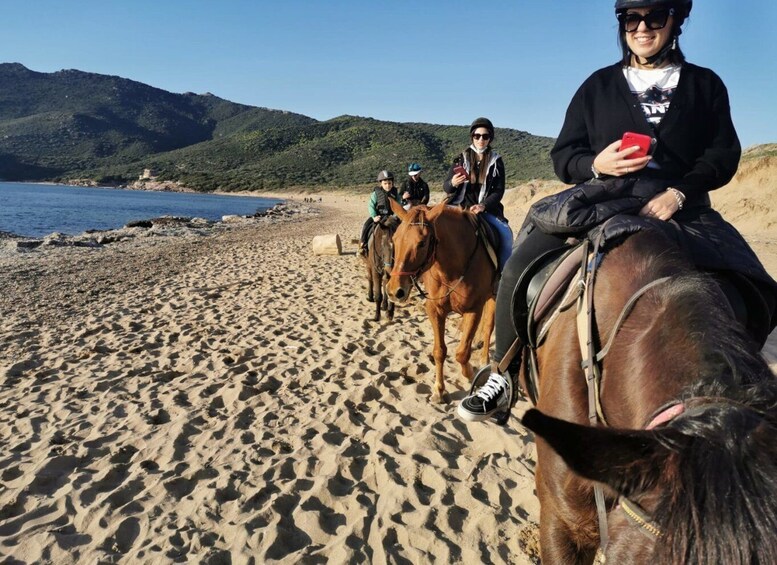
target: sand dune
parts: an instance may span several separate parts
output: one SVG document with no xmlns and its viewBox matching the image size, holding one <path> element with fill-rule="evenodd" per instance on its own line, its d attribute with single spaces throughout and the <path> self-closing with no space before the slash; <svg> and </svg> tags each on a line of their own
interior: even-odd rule
<svg viewBox="0 0 777 565">
<path fill-rule="evenodd" d="M 371 322 L 372 305 L 366 302 L 362 267 L 352 240 L 359 232 L 368 196 L 325 195 L 319 217 L 232 228 L 206 237 L 185 237 L 116 243 L 101 249 L 42 250 L 0 258 L 0 439 L 0 554 L 6 563 L 271 563 L 366 562 L 385 563 L 454 562 L 537 563 L 538 503 L 534 495 L 534 444 L 517 422 L 504 429 L 487 424 L 464 425 L 453 410 L 466 388 L 453 361 L 446 366 L 453 404 L 440 406 L 428 404 L 433 378 L 432 335 L 419 301 L 398 310 L 394 321 Z M 559 187 L 557 183 L 535 183 L 507 193 L 508 215 L 516 226 L 530 201 Z M 343 256 L 311 256 L 310 244 L 314 235 L 338 232 L 346 245 Z M 771 208 L 757 206 L 739 220 L 739 228 L 755 237 L 762 225 L 771 227 Z M 756 176 L 744 176 L 721 203 L 736 208 L 736 190 L 752 191 Z M 755 244 L 774 266 L 773 234 L 765 232 Z M 777 359 L 774 335 L 764 354 Z M 456 340 L 456 324 L 449 324 L 448 342 Z"/>
</svg>

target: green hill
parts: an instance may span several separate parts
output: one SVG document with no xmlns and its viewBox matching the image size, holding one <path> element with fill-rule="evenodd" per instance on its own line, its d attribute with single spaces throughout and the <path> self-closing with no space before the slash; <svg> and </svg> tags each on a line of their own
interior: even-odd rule
<svg viewBox="0 0 777 565">
<path fill-rule="evenodd" d="M 71 70 L 39 74 L 19 64 L 0 64 L 0 177 L 9 180 L 55 180 L 90 179 L 100 182 L 131 182 L 146 167 L 157 171 L 161 180 L 178 181 L 197 190 L 258 190 L 307 186 L 337 187 L 370 184 L 379 169 L 389 168 L 400 174 L 409 162 L 417 161 L 425 165 L 427 181 L 441 181 L 453 156 L 464 147 L 468 132 L 466 127 L 413 123 L 396 123 L 345 115 L 325 122 L 297 114 L 233 103 L 209 94 L 175 94 L 123 78 Z M 554 177 L 548 153 L 554 139 L 535 136 L 522 131 L 497 128 L 495 147 L 505 159 L 508 181 Z"/>
</svg>

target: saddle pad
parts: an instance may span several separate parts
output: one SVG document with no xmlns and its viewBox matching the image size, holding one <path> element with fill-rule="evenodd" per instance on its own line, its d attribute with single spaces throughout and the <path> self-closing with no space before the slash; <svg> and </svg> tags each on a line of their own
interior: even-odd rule
<svg viewBox="0 0 777 565">
<path fill-rule="evenodd" d="M 585 250 L 583 245 L 579 245 L 571 250 L 557 265 L 553 270 L 533 303 L 533 313 L 532 317 L 535 323 L 539 322 L 548 312 L 549 309 L 554 305 L 556 301 L 566 290 L 571 280 L 582 264 L 583 256 Z"/>
</svg>

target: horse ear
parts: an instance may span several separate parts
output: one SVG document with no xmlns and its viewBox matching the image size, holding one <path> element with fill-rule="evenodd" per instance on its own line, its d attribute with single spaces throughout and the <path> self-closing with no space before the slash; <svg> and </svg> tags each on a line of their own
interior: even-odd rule
<svg viewBox="0 0 777 565">
<path fill-rule="evenodd" d="M 667 470 L 666 466 L 672 452 L 657 437 L 666 432 L 635 430 L 622 430 L 584 426 L 551 417 L 535 409 L 529 409 L 522 419 L 522 423 L 549 444 L 564 460 L 573 471 L 587 479 L 606 484 L 625 496 L 636 496 L 654 487 Z"/>
<path fill-rule="evenodd" d="M 438 203 L 431 207 L 429 212 L 426 217 L 431 221 L 436 218 L 444 211 L 448 201 L 448 198 L 445 198 Z"/>
<path fill-rule="evenodd" d="M 394 214 L 399 217 L 401 221 L 405 221 L 407 217 L 408 213 L 401 205 L 392 198 L 388 198 L 391 208 Z"/>
</svg>

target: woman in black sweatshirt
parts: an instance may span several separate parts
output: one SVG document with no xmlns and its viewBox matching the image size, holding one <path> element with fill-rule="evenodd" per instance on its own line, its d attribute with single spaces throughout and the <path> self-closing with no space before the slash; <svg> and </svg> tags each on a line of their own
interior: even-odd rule
<svg viewBox="0 0 777 565">
<path fill-rule="evenodd" d="M 731 118 L 727 89 L 715 72 L 686 62 L 678 43 L 682 25 L 693 6 L 691 0 L 616 0 L 622 60 L 593 73 L 576 92 L 567 111 L 564 123 L 551 154 L 556 173 L 563 182 L 578 185 L 575 190 L 603 189 L 617 191 L 639 182 L 652 187 L 642 206 L 632 212 L 642 217 L 676 222 L 685 246 L 697 266 L 724 279 L 732 271 L 746 277 L 759 290 L 766 317 L 757 327 L 747 327 L 762 344 L 777 321 L 777 286 L 739 233 L 710 207 L 709 192 L 730 182 L 737 169 L 742 150 Z M 525 268 L 544 252 L 562 247 L 568 234 L 554 233 L 546 227 L 554 218 L 543 218 L 539 212 L 527 218 L 503 272 L 497 298 L 495 333 L 495 360 L 499 364 L 516 337 L 511 304 L 515 287 Z M 514 380 L 520 367 L 520 354 L 513 359 L 506 375 L 491 374 L 487 384 L 462 400 L 457 413 L 466 421 L 478 421 L 509 410 L 513 399 Z M 622 146 L 621 139 L 626 131 L 652 137 L 652 154 L 636 157 L 638 146 Z"/>
</svg>

